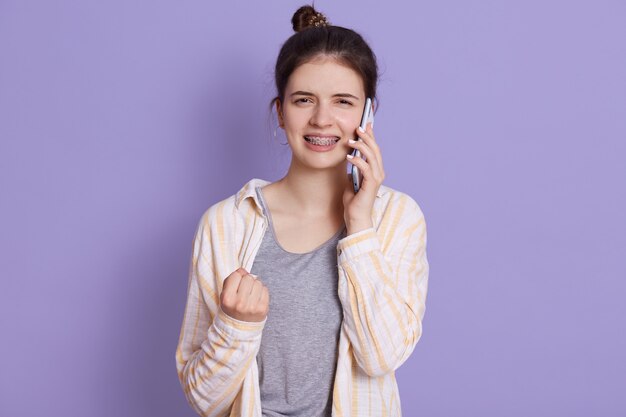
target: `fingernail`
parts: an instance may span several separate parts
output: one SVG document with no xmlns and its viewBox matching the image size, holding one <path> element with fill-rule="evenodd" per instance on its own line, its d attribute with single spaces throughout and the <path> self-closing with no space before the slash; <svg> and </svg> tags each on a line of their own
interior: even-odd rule
<svg viewBox="0 0 626 417">
<path fill-rule="evenodd" d="M 349 139 L 349 143 L 352 144 L 356 143 L 358 141 L 351 139 Z"/>
<path fill-rule="evenodd" d="M 346 155 L 348 159 L 353 159 L 353 156 L 350 154 L 348 154 Z"/>
<path fill-rule="evenodd" d="M 358 129 L 360 132 L 365 132 L 365 131 L 360 125 Z"/>
</svg>

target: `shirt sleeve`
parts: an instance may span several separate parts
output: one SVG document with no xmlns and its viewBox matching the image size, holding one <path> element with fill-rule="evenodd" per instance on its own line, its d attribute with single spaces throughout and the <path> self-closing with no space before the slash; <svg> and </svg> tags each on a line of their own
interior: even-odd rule
<svg viewBox="0 0 626 417">
<path fill-rule="evenodd" d="M 350 235 L 340 240 L 337 247 L 339 276 L 338 291 L 344 314 L 343 327 L 351 343 L 356 361 L 360 368 L 370 376 L 380 376 L 394 371 L 407 360 L 421 336 L 428 282 L 429 265 L 426 254 L 427 233 L 424 215 L 415 201 L 403 193 L 401 198 L 385 211 L 381 224 L 385 224 L 385 235 L 381 236 L 373 227 Z"/>
<path fill-rule="evenodd" d="M 252 363 L 260 346 L 262 331 L 267 319 L 261 322 L 246 322 L 234 319 L 223 312 L 220 307 L 218 289 L 218 279 L 214 263 L 218 244 L 213 242 L 224 242 L 219 234 L 224 232 L 224 227 L 209 227 L 209 216 L 205 213 L 198 227 L 193 243 L 193 252 L 190 263 L 187 299 L 182 326 L 176 353 L 176 365 L 179 379 L 187 401 L 198 414 L 212 417 L 227 416 L 240 389 L 246 374 Z"/>
</svg>

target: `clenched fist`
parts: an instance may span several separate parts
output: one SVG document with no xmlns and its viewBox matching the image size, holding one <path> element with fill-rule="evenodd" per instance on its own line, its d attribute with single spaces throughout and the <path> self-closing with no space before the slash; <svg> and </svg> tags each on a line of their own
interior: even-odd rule
<svg viewBox="0 0 626 417">
<path fill-rule="evenodd" d="M 243 268 L 239 268 L 228 276 L 224 281 L 220 301 L 222 310 L 229 316 L 238 320 L 252 322 L 259 322 L 264 320 L 267 316 L 269 309 L 269 291 L 255 275 L 250 274 Z"/>
</svg>

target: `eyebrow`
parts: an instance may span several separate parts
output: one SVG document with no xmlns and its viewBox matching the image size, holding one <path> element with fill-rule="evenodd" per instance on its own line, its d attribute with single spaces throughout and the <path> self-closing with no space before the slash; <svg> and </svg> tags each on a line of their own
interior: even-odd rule
<svg viewBox="0 0 626 417">
<path fill-rule="evenodd" d="M 333 97 L 337 97 L 350 98 L 357 100 L 359 100 L 359 98 L 351 94 L 347 93 L 338 93 L 333 95 Z M 307 96 L 314 96 L 314 94 L 310 92 L 304 91 L 296 91 L 290 95 L 290 97 L 298 95 Z"/>
</svg>

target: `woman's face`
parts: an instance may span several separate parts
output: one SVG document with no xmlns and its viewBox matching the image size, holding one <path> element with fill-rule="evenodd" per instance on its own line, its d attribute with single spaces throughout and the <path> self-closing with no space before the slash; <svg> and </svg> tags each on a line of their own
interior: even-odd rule
<svg viewBox="0 0 626 417">
<path fill-rule="evenodd" d="M 355 139 L 355 130 L 359 125 L 365 102 L 364 85 L 359 73 L 330 57 L 321 57 L 298 66 L 291 75 L 286 86 L 283 103 L 277 103 L 279 121 L 285 132 L 294 157 L 297 161 L 311 168 L 330 168 L 346 162 L 345 156 L 354 149 L 347 144 L 349 139 Z"/>
</svg>

